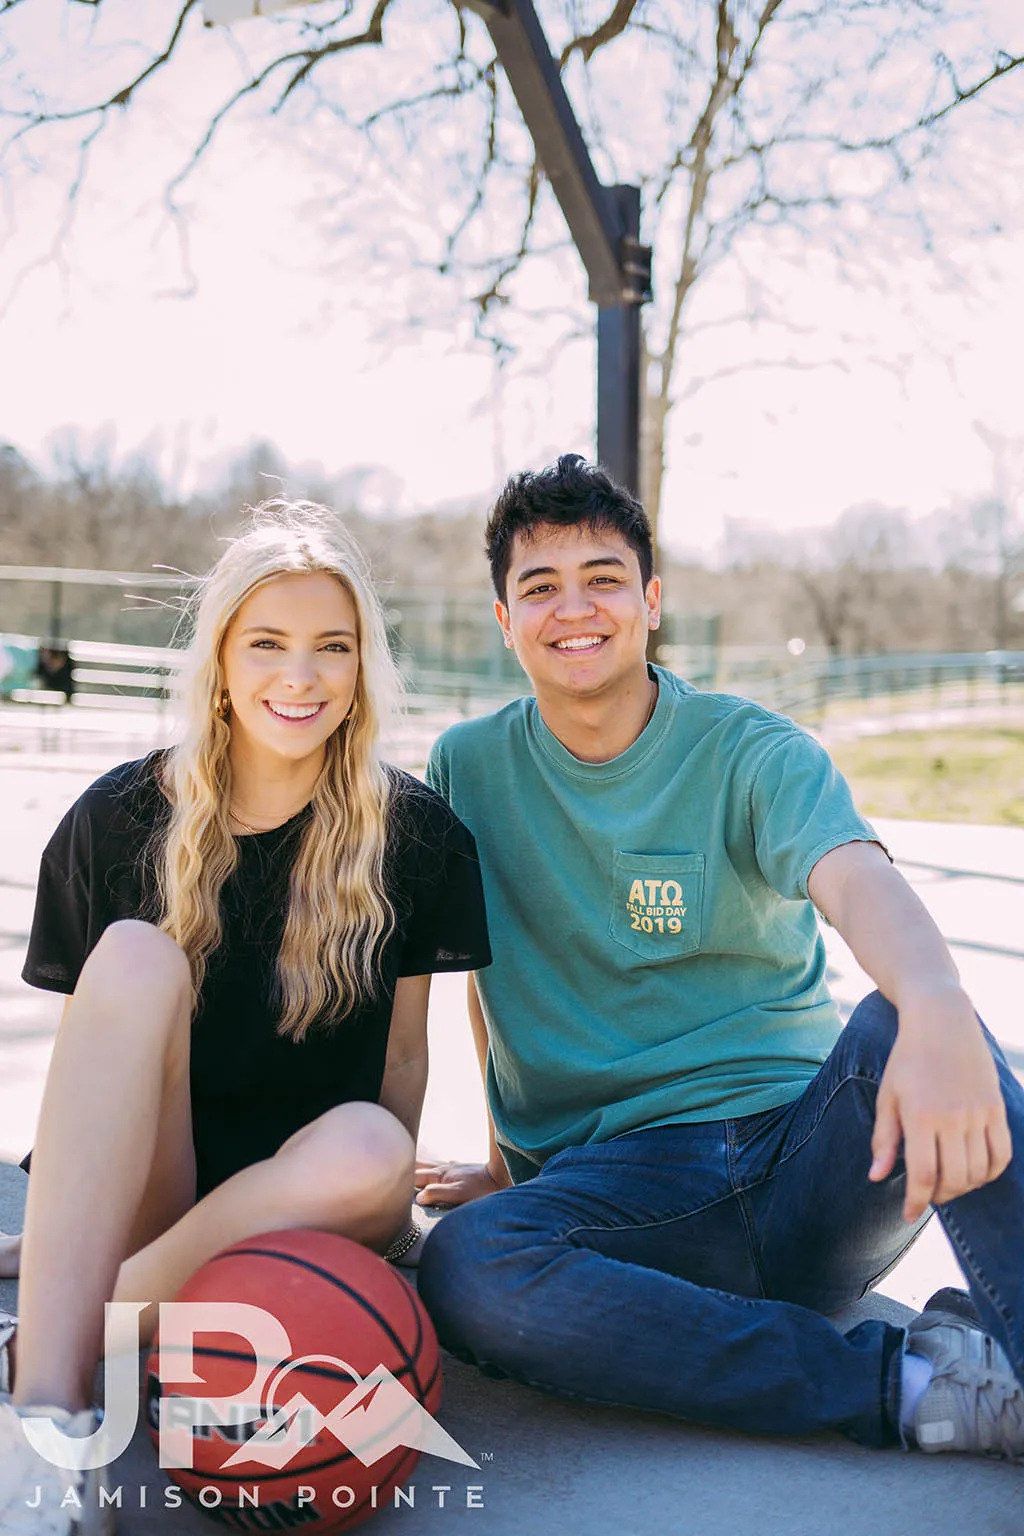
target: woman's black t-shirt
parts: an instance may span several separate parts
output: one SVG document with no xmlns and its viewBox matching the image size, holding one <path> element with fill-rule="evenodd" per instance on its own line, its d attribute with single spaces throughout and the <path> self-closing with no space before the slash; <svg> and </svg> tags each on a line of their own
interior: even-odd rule
<svg viewBox="0 0 1024 1536">
<path fill-rule="evenodd" d="M 392 768 L 384 882 L 397 922 L 381 953 L 381 981 L 375 997 L 341 1018 L 319 1018 L 299 1043 L 277 1032 L 275 969 L 288 907 L 290 871 L 311 812 L 308 808 L 275 830 L 238 838 L 238 863 L 221 892 L 222 944 L 209 958 L 192 1030 L 191 1096 L 199 1196 L 240 1169 L 272 1155 L 290 1135 L 337 1103 L 379 1100 L 395 985 L 402 976 L 481 968 L 490 962 L 482 889 L 473 838 L 440 797 L 411 776 Z M 115 768 L 91 785 L 65 815 L 43 853 L 35 910 L 23 977 L 31 985 L 71 994 L 88 955 L 109 923 L 126 918 L 156 919 L 156 885 L 148 844 L 170 809 L 155 776 L 162 753 Z"/>
</svg>

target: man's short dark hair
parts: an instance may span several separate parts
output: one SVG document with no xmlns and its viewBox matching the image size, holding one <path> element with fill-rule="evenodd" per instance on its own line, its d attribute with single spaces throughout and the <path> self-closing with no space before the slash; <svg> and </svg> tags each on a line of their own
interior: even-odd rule
<svg viewBox="0 0 1024 1536">
<path fill-rule="evenodd" d="M 653 576 L 653 544 L 650 523 L 642 504 L 608 475 L 600 466 L 588 462 L 577 454 L 567 454 L 540 471 L 524 471 L 509 478 L 494 505 L 486 527 L 486 551 L 495 592 L 502 603 L 506 602 L 506 588 L 515 537 L 522 534 L 529 541 L 539 526 L 576 527 L 616 531 L 637 555 L 644 589 Z"/>
</svg>

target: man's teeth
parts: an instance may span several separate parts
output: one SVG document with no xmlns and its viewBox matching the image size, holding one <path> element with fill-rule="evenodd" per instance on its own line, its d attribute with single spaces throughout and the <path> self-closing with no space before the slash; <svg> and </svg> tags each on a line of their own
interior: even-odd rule
<svg viewBox="0 0 1024 1536">
<path fill-rule="evenodd" d="M 268 708 L 274 713 L 288 719 L 302 719 L 309 718 L 318 713 L 322 707 L 320 703 L 312 705 L 276 704 L 268 702 Z"/>
<path fill-rule="evenodd" d="M 601 642 L 604 637 L 597 635 L 563 640 L 556 642 L 556 648 L 567 650 L 579 650 L 593 647 Z"/>
</svg>

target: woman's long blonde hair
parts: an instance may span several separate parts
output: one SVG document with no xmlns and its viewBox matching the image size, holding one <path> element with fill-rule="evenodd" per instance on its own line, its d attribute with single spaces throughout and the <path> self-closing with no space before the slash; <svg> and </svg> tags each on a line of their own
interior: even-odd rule
<svg viewBox="0 0 1024 1536">
<path fill-rule="evenodd" d="M 359 662 L 353 707 L 347 720 L 327 739 L 324 764 L 312 797 L 312 812 L 292 868 L 289 905 L 277 965 L 281 1033 L 300 1040 L 318 1016 L 341 1016 L 376 992 L 381 947 L 396 920 L 385 890 L 383 873 L 390 781 L 378 752 L 382 726 L 397 707 L 401 685 L 388 648 L 383 616 L 363 553 L 335 514 L 317 504 L 278 500 L 262 503 L 201 584 L 191 604 L 191 640 L 183 673 L 184 735 L 162 763 L 162 785 L 172 808 L 163 842 L 155 851 L 162 927 L 186 951 L 197 998 L 209 957 L 222 941 L 219 894 L 238 861 L 238 849 L 228 821 L 231 801 L 230 723 L 216 712 L 224 685 L 221 650 L 228 627 L 246 598 L 258 587 L 284 573 L 328 572 L 336 577 L 350 596 L 356 612 Z"/>
</svg>

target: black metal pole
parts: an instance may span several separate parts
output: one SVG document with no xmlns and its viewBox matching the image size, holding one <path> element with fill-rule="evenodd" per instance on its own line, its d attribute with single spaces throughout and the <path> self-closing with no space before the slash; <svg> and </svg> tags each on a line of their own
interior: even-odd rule
<svg viewBox="0 0 1024 1536">
<path fill-rule="evenodd" d="M 599 307 L 597 332 L 598 348 L 597 389 L 597 458 L 617 481 L 637 496 L 640 488 L 641 345 L 641 309 L 638 300 Z M 638 187 L 620 185 L 607 190 L 615 203 L 619 217 L 622 265 L 634 265 L 638 292 L 647 292 L 650 272 L 650 252 L 639 246 L 640 195 Z"/>
<path fill-rule="evenodd" d="M 636 495 L 639 489 L 639 450 L 640 324 L 638 307 L 630 305 L 599 309 L 597 330 L 598 346 L 597 394 L 597 458 L 617 482 Z"/>
</svg>

